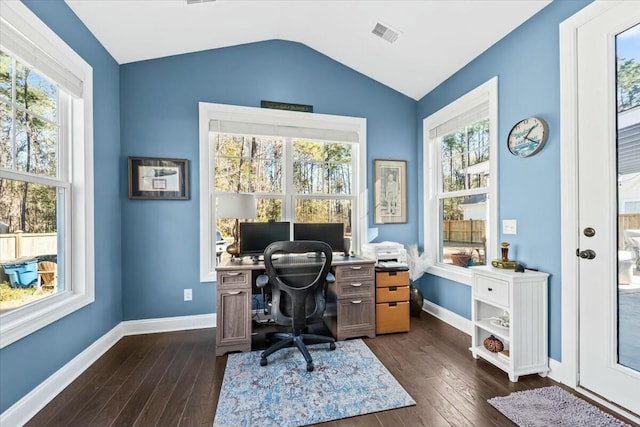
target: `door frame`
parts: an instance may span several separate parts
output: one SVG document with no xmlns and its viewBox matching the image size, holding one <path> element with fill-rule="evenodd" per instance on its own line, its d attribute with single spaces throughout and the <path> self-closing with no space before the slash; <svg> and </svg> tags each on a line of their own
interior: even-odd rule
<svg viewBox="0 0 640 427">
<path fill-rule="evenodd" d="M 551 377 L 573 388 L 604 406 L 640 424 L 639 418 L 604 399 L 580 387 L 579 376 L 579 288 L 578 284 L 579 274 L 579 259 L 576 255 L 576 250 L 579 246 L 578 169 L 578 70 L 577 51 L 578 29 L 595 17 L 625 1 L 595 1 L 564 21 L 560 25 L 560 115 L 561 209 L 561 322 L 562 362 L 554 365 Z"/>
</svg>

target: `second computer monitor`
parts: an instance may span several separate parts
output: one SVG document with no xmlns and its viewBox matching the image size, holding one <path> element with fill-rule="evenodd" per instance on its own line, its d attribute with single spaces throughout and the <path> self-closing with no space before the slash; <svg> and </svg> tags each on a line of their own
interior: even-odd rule
<svg viewBox="0 0 640 427">
<path fill-rule="evenodd" d="M 333 252 L 341 252 L 345 251 L 344 234 L 344 223 L 294 223 L 294 240 L 313 240 L 322 241 L 326 243 L 332 248 Z"/>
</svg>

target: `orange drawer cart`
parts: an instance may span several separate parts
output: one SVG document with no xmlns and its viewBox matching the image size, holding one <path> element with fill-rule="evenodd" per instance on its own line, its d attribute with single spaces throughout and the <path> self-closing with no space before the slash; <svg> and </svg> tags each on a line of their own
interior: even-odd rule
<svg viewBox="0 0 640 427">
<path fill-rule="evenodd" d="M 408 332 L 410 328 L 409 287 L 409 271 L 376 271 L 376 334 L 383 334 L 401 332 Z"/>
</svg>

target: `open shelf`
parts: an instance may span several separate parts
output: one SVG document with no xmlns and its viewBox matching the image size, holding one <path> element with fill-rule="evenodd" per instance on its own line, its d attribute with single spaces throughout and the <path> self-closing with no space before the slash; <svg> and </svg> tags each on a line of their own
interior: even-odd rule
<svg viewBox="0 0 640 427">
<path fill-rule="evenodd" d="M 510 341 L 509 332 L 509 328 L 503 328 L 493 325 L 490 321 L 490 319 L 483 319 L 481 320 L 477 320 L 475 323 L 476 326 L 485 330 L 486 331 L 503 340 Z"/>
</svg>

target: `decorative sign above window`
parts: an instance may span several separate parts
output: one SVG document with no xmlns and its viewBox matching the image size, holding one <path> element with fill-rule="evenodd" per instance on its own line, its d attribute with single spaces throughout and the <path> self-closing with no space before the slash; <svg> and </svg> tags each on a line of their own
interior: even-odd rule
<svg viewBox="0 0 640 427">
<path fill-rule="evenodd" d="M 529 157 L 539 152 L 545 144 L 548 138 L 548 125 L 543 119 L 536 117 L 531 117 L 522 120 L 515 124 L 509 133 L 508 140 L 508 150 L 514 155 L 520 157 Z"/>
<path fill-rule="evenodd" d="M 264 108 L 284 110 L 302 112 L 313 113 L 313 106 L 311 105 L 294 104 L 288 103 L 277 102 L 261 100 L 261 107 Z"/>
</svg>

